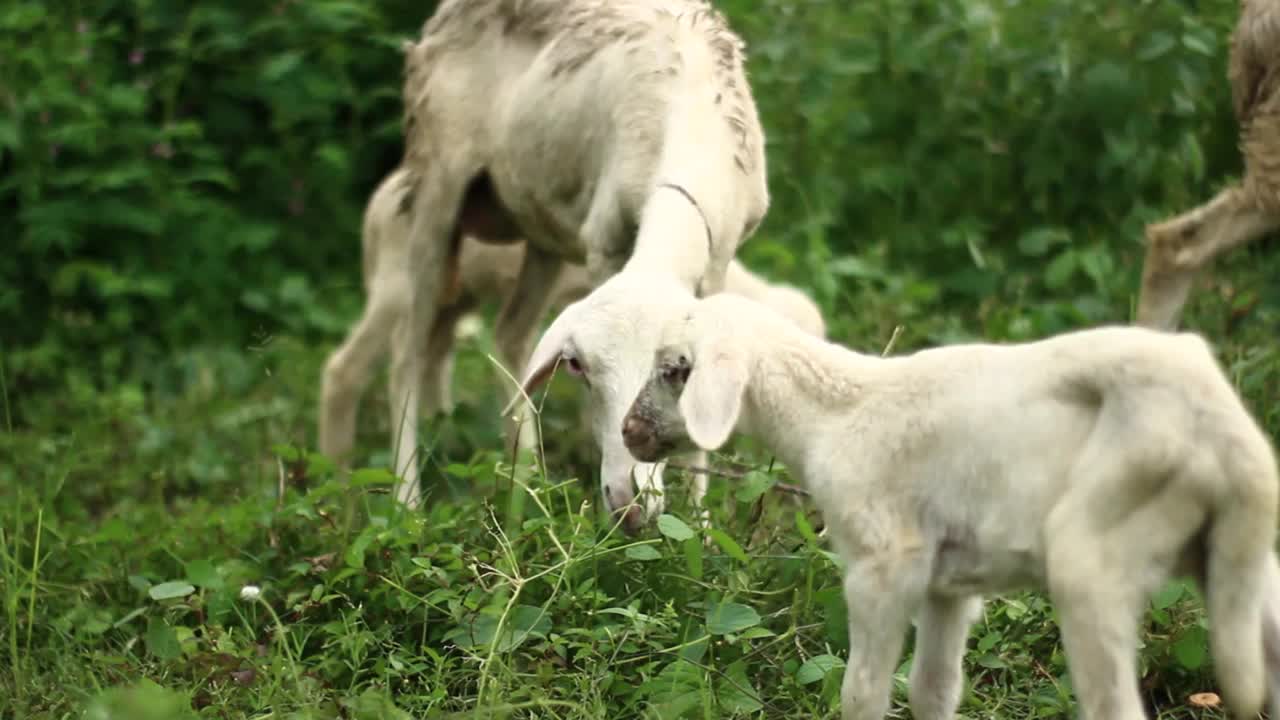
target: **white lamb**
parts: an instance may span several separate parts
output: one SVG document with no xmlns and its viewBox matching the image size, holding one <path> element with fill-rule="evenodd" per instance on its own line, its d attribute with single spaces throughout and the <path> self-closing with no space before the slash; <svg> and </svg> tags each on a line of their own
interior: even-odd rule
<svg viewBox="0 0 1280 720">
<path fill-rule="evenodd" d="M 621 434 L 635 458 L 651 463 L 684 446 L 719 449 L 736 429 L 758 437 L 801 477 L 823 513 L 829 535 L 842 561 L 851 650 L 840 696 L 845 720 L 880 720 L 888 709 L 892 677 L 912 615 L 918 630 L 908 697 L 915 720 L 952 718 L 962 683 L 961 662 L 968 632 L 986 594 L 1028 587 L 1046 588 L 1056 605 L 1081 717 L 1096 720 L 1137 720 L 1145 717 L 1136 675 L 1137 621 L 1146 597 L 1174 573 L 1191 573 L 1206 591 L 1213 657 L 1226 700 L 1243 719 L 1255 717 L 1267 692 L 1280 692 L 1280 571 L 1273 547 L 1280 494 L 1274 451 L 1201 338 L 1134 327 L 1113 327 L 1073 332 L 1029 344 L 960 344 L 892 358 L 865 355 L 805 335 L 749 300 L 721 295 L 687 303 L 689 309 L 665 331 L 649 379 L 626 416 Z"/>
<path fill-rule="evenodd" d="M 525 243 L 491 244 L 464 237 L 455 259 L 448 296 L 443 298 L 429 334 L 422 365 L 423 411 L 426 415 L 451 411 L 455 337 L 459 321 L 491 298 L 502 302 L 494 333 L 499 356 L 505 363 L 523 362 L 548 308 L 557 309 L 588 294 L 592 286 L 585 266 L 567 263 L 559 274 L 543 308 L 514 308 L 514 285 L 525 255 Z M 326 395 L 360 396 L 373 374 L 375 362 L 390 348 L 407 341 L 406 323 L 413 279 L 407 271 L 410 222 L 406 201 L 409 173 L 397 168 L 379 184 L 366 205 L 362 226 L 363 274 L 368 310 L 326 366 L 323 382 Z M 728 266 L 724 291 L 751 298 L 771 307 L 806 332 L 822 338 L 826 325 L 815 302 L 797 288 L 767 282 L 734 259 Z M 690 498 L 697 504 L 705 493 L 706 477 L 698 475 Z M 408 352 L 408 348 L 395 348 L 392 355 Z M 343 438 L 348 446 L 354 438 Z"/>
<path fill-rule="evenodd" d="M 627 403 L 644 380 L 664 309 L 680 298 L 720 292 L 731 257 L 764 217 L 768 204 L 762 131 L 744 72 L 742 42 L 706 0 L 444 0 L 424 26 L 420 40 L 407 51 L 404 82 L 406 166 L 411 176 L 412 218 L 406 277 L 413 279 L 406 323 L 410 339 L 391 361 L 392 410 L 398 431 L 396 467 L 404 476 L 396 496 L 412 506 L 420 501 L 416 468 L 410 457 L 416 442 L 422 359 L 463 236 L 490 242 L 523 238 L 528 246 L 510 305 L 515 313 L 543 307 L 564 262 L 585 262 L 595 290 L 557 316 L 532 352 L 521 375 L 523 395 L 548 378 L 559 363 L 584 379 L 595 407 L 593 433 L 602 451 L 601 481 L 608 510 L 623 510 L 627 528 L 636 529 L 646 518 L 634 501 L 633 475 L 648 477 L 655 468 L 636 465 L 616 435 Z M 333 383 L 324 390 L 320 450 L 340 459 L 350 450 L 355 407 L 352 383 Z"/>
</svg>

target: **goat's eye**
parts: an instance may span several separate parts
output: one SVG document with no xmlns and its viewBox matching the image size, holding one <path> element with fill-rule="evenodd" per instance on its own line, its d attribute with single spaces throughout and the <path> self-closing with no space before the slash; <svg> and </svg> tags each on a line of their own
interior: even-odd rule
<svg viewBox="0 0 1280 720">
<path fill-rule="evenodd" d="M 582 376 L 585 371 L 582 364 L 577 357 L 572 356 L 564 358 L 567 369 L 570 374 L 574 376 Z"/>
</svg>

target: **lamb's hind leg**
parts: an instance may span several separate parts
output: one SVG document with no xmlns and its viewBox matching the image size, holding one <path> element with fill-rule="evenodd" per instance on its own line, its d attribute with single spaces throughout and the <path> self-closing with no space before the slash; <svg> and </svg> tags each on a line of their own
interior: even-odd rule
<svg viewBox="0 0 1280 720">
<path fill-rule="evenodd" d="M 413 278 L 411 303 L 402 331 L 393 336 L 389 383 L 390 409 L 393 431 L 394 471 L 402 477 L 396 492 L 397 500 L 414 509 L 421 503 L 416 454 L 423 365 L 428 334 L 434 325 L 453 256 L 456 251 L 456 221 L 468 178 L 448 171 L 448 165 L 441 163 L 425 168 L 416 166 L 412 169 L 420 174 L 413 203 L 408 255 L 406 262 L 408 277 Z"/>
<path fill-rule="evenodd" d="M 1260 209 L 1240 187 L 1234 186 L 1222 191 L 1208 203 L 1170 219 L 1146 227 L 1147 247 L 1136 319 L 1138 324 L 1168 330 L 1175 329 L 1195 278 L 1218 254 L 1249 242 L 1280 226 L 1280 215 Z"/>
<path fill-rule="evenodd" d="M 1138 619 L 1145 597 L 1167 578 L 1178 555 L 1207 516 L 1197 497 L 1176 477 L 1144 485 L 1134 481 L 1135 471 L 1115 456 L 1113 440 L 1087 452 L 1073 473 L 1070 491 L 1052 511 L 1046 523 L 1048 587 L 1061 619 L 1063 642 L 1082 720 L 1144 720 L 1146 716 L 1138 687 L 1136 667 Z"/>
<path fill-rule="evenodd" d="M 1273 552 L 1267 570 L 1267 585 L 1262 627 L 1268 692 L 1268 711 L 1271 718 L 1280 720 L 1280 560 Z"/>
</svg>

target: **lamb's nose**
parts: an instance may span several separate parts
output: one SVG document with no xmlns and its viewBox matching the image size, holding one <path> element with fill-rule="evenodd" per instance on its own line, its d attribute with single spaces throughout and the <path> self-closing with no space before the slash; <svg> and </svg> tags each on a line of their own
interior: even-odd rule
<svg viewBox="0 0 1280 720">
<path fill-rule="evenodd" d="M 645 433 L 645 424 L 634 417 L 629 416 L 624 421 L 622 427 L 622 433 L 625 444 L 629 447 L 643 442 Z"/>
</svg>

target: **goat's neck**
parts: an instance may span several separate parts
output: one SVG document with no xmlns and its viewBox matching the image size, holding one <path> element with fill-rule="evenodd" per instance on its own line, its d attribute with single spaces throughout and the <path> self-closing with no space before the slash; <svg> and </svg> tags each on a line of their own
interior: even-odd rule
<svg viewBox="0 0 1280 720">
<path fill-rule="evenodd" d="M 846 413 L 861 403 L 873 385 L 875 375 L 883 369 L 883 361 L 874 356 L 861 354 L 798 332 L 772 335 L 768 344 L 760 344 L 749 369 L 749 377 L 740 428 L 746 433 L 758 438 L 769 447 L 790 467 L 802 472 L 809 448 L 813 446 L 813 432 L 834 414 Z"/>
<path fill-rule="evenodd" d="M 710 246 L 708 240 L 708 227 L 699 206 L 695 206 L 685 195 L 671 188 L 659 187 L 651 194 L 643 212 L 632 255 L 624 267 L 624 272 L 633 271 L 655 272 L 675 276 L 676 280 L 695 293 L 710 261 Z M 697 198 L 692 189 L 686 188 L 692 198 Z"/>
</svg>

